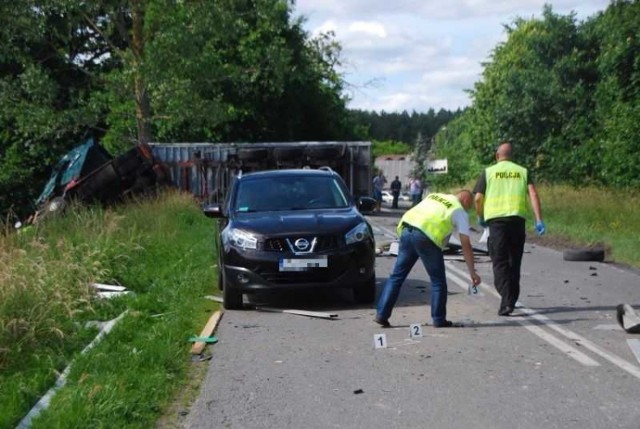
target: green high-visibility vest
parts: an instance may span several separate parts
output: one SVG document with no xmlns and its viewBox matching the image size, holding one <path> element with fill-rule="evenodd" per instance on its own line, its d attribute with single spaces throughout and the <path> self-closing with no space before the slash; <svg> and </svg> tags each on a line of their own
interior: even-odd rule
<svg viewBox="0 0 640 429">
<path fill-rule="evenodd" d="M 435 244 L 442 248 L 446 238 L 453 230 L 452 214 L 455 210 L 463 207 L 456 196 L 444 194 L 431 193 L 417 205 L 406 212 L 401 219 L 397 229 L 398 236 L 402 234 L 403 222 L 417 228 L 427 235 Z"/>
<path fill-rule="evenodd" d="M 495 218 L 514 216 L 526 217 L 526 201 L 528 181 L 528 174 L 527 169 L 516 164 L 510 161 L 501 161 L 485 170 L 486 178 L 486 191 L 484 197 L 484 220 L 489 220 Z"/>
</svg>

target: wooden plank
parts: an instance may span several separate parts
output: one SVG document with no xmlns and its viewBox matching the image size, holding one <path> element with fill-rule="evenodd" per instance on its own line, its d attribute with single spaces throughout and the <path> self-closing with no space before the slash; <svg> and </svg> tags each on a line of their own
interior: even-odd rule
<svg viewBox="0 0 640 429">
<path fill-rule="evenodd" d="M 207 323 L 201 332 L 199 336 L 202 337 L 208 337 L 212 335 L 215 331 L 220 320 L 222 316 L 222 311 L 216 311 L 209 319 Z M 201 354 L 206 346 L 206 342 L 195 342 L 191 349 L 191 353 L 195 355 Z"/>
<path fill-rule="evenodd" d="M 285 313 L 304 316 L 311 317 L 327 319 L 334 319 L 339 316 L 336 314 L 319 312 L 299 310 L 289 309 L 280 309 L 268 307 L 260 306 L 255 306 L 256 310 L 262 311 L 273 312 Z"/>
</svg>

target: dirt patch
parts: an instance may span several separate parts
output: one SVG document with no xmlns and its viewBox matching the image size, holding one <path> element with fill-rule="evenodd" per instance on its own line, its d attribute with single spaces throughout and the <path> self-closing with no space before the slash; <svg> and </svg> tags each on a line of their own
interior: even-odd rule
<svg viewBox="0 0 640 429">
<path fill-rule="evenodd" d="M 592 247 L 571 238 L 557 235 L 546 235 L 540 236 L 533 234 L 527 235 L 527 242 L 537 245 L 554 249 L 560 251 L 570 248 L 577 248 Z"/>
</svg>

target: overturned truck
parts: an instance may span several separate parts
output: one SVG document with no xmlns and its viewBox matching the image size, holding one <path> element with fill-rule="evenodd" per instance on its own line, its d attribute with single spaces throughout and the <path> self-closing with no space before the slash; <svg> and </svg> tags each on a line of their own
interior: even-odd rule
<svg viewBox="0 0 640 429">
<path fill-rule="evenodd" d="M 119 200 L 128 195 L 144 193 L 157 186 L 170 183 L 168 169 L 154 159 L 149 146 L 141 144 L 114 158 L 93 139 L 89 139 L 84 143 L 76 147 L 62 157 L 54 167 L 50 178 L 41 194 L 35 202 L 36 211 L 26 223 L 34 223 L 39 217 L 61 212 L 71 200 L 83 203 L 95 203 L 108 204 Z"/>
<path fill-rule="evenodd" d="M 328 167 L 340 174 L 355 197 L 371 196 L 371 142 L 294 142 L 284 143 L 150 143 L 153 157 L 168 167 L 174 186 L 191 193 L 203 203 L 222 202 L 234 177 L 242 173 L 275 169 Z"/>
</svg>

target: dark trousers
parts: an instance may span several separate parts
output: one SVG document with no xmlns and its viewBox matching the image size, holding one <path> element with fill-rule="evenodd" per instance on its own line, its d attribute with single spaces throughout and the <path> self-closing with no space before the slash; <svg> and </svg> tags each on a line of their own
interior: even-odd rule
<svg viewBox="0 0 640 429">
<path fill-rule="evenodd" d="M 392 204 L 392 208 L 398 208 L 399 191 L 392 191 L 393 200 Z"/>
<path fill-rule="evenodd" d="M 521 265 L 526 234 L 525 229 L 525 220 L 520 217 L 509 217 L 492 219 L 488 222 L 489 226 L 488 248 L 492 263 L 495 288 L 501 296 L 501 309 L 508 306 L 514 308 L 520 293 L 520 285 Z"/>
</svg>

